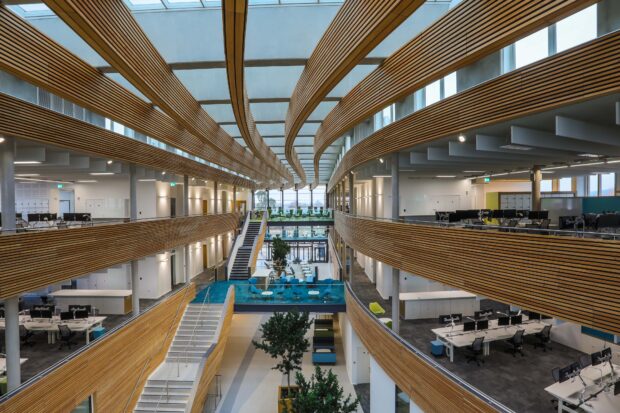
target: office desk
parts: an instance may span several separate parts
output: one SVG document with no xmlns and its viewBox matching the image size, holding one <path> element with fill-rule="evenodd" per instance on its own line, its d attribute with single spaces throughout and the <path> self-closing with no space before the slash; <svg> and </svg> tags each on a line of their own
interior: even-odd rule
<svg viewBox="0 0 620 413">
<path fill-rule="evenodd" d="M 489 329 L 481 331 L 473 331 L 463 332 L 463 325 L 456 325 L 454 328 L 448 327 L 437 328 L 432 330 L 438 340 L 442 341 L 446 347 L 446 351 L 452 363 L 454 360 L 454 349 L 470 346 L 477 337 L 484 337 L 483 346 L 483 355 L 490 355 L 490 343 L 494 341 L 506 340 L 511 338 L 519 329 L 525 329 L 524 335 L 529 335 L 541 332 L 547 323 L 540 321 L 526 321 L 527 317 L 523 316 L 524 322 L 518 325 L 502 326 L 497 326 L 498 320 L 489 320 Z"/>
<path fill-rule="evenodd" d="M 54 296 L 56 304 L 62 307 L 66 311 L 69 305 L 90 305 L 98 309 L 100 314 L 117 314 L 124 315 L 131 311 L 132 307 L 132 290 L 106 290 L 68 289 L 66 290 L 60 290 L 48 295 Z"/>
<path fill-rule="evenodd" d="M 611 383 L 611 387 L 599 394 L 596 398 L 579 405 L 579 396 L 584 387 L 582 381 L 577 377 L 561 383 L 557 382 L 545 388 L 545 390 L 558 400 L 558 413 L 583 411 L 593 413 L 615 413 L 620 412 L 620 395 L 614 396 L 613 382 L 620 378 L 620 365 L 614 364 L 615 375 L 612 379 L 611 375 L 612 371 L 608 362 L 603 365 L 587 367 L 581 371 L 581 376 L 586 384 L 584 398 L 585 400 L 590 395 L 599 391 L 607 384 Z M 576 410 L 568 406 L 568 404 L 579 406 L 580 407 Z M 601 383 L 601 376 L 603 379 Z"/>
<path fill-rule="evenodd" d="M 85 333 L 85 339 L 87 345 L 90 340 L 89 335 L 93 328 L 100 326 L 107 317 L 89 317 L 88 319 L 80 320 L 65 320 L 61 321 L 59 317 L 55 316 L 51 319 L 32 319 L 28 316 L 23 315 L 19 317 L 19 324 L 24 326 L 27 330 L 35 332 L 47 332 L 48 338 L 48 344 L 55 344 L 59 329 L 58 328 L 58 324 L 63 324 L 68 326 L 73 331 Z M 5 329 L 5 320 L 3 317 L 0 321 L 0 329 Z"/>
<path fill-rule="evenodd" d="M 1 359 L 0 357 L 0 375 L 4 375 L 6 372 L 6 358 L 2 357 Z M 20 358 L 20 365 L 27 361 L 29 359 L 25 358 Z"/>
<path fill-rule="evenodd" d="M 408 292 L 399 294 L 400 306 L 400 316 L 406 320 L 413 319 L 421 319 L 436 318 L 441 315 L 458 313 L 465 314 L 473 314 L 481 308 L 475 294 L 460 290 L 455 291 Z"/>
</svg>

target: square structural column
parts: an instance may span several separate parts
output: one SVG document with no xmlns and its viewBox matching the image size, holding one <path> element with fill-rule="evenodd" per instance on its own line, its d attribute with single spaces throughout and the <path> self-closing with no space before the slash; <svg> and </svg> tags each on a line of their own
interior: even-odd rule
<svg viewBox="0 0 620 413">
<path fill-rule="evenodd" d="M 392 220 L 399 220 L 399 156 L 398 152 L 392 153 L 391 166 L 391 176 L 392 198 Z M 392 267 L 392 329 L 397 335 L 399 332 L 399 313 L 400 271 L 397 267 Z"/>
</svg>

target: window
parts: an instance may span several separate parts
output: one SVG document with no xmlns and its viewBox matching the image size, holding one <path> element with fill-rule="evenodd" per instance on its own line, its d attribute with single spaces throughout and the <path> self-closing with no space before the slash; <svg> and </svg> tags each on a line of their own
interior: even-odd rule
<svg viewBox="0 0 620 413">
<path fill-rule="evenodd" d="M 598 191 L 598 175 L 590 175 L 588 178 L 588 196 L 593 197 L 594 197 L 598 196 L 599 192 Z"/>
<path fill-rule="evenodd" d="M 428 106 L 439 101 L 441 99 L 440 86 L 440 79 L 430 84 L 425 87 L 425 102 L 426 106 Z"/>
<path fill-rule="evenodd" d="M 552 180 L 548 179 L 550 180 L 542 180 L 541 183 L 541 192 L 552 192 Z"/>
<path fill-rule="evenodd" d="M 547 27 L 520 40 L 515 43 L 515 58 L 516 68 L 519 68 L 544 58 L 548 56 L 548 29 Z"/>
<path fill-rule="evenodd" d="M 597 6 L 595 4 L 556 23 L 556 48 L 557 52 L 563 51 L 596 38 L 597 36 Z"/>
<path fill-rule="evenodd" d="M 601 179 L 601 191 L 600 196 L 615 196 L 615 173 L 608 173 L 600 175 Z"/>
<path fill-rule="evenodd" d="M 568 192 L 572 191 L 572 178 L 568 177 L 566 178 L 560 178 L 559 181 L 559 191 L 562 192 Z"/>
<path fill-rule="evenodd" d="M 71 411 L 71 413 L 93 413 L 94 411 L 92 401 L 92 396 L 90 396 L 84 400 Z"/>
<path fill-rule="evenodd" d="M 452 73 L 443 78 L 444 84 L 444 98 L 450 97 L 451 96 L 457 93 L 457 79 L 456 72 L 452 72 Z"/>
</svg>

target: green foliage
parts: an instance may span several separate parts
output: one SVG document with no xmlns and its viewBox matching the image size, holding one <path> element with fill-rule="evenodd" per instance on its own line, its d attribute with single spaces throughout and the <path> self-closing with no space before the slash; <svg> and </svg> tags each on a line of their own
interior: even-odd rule
<svg viewBox="0 0 620 413">
<path fill-rule="evenodd" d="M 280 359 L 273 369 L 279 371 L 287 376 L 287 381 L 290 388 L 290 375 L 292 371 L 299 370 L 304 353 L 308 351 L 310 343 L 305 336 L 312 323 L 307 312 L 301 313 L 295 310 L 285 313 L 276 312 L 268 321 L 261 325 L 260 329 L 262 333 L 262 337 L 261 341 L 252 341 L 255 347 L 264 351 L 274 359 Z"/>
<path fill-rule="evenodd" d="M 292 411 L 287 413 L 350 413 L 355 411 L 359 405 L 359 401 L 357 398 L 353 400 L 350 394 L 345 399 L 343 389 L 339 384 L 337 377 L 331 370 L 323 370 L 317 365 L 315 371 L 308 382 L 301 373 L 296 372 L 296 383 L 299 388 L 293 401 L 292 406 Z"/>
<path fill-rule="evenodd" d="M 286 258 L 290 251 L 290 245 L 283 240 L 277 235 L 272 242 L 272 256 L 273 264 L 274 268 L 280 271 L 284 270 L 287 264 L 287 260 Z"/>
</svg>

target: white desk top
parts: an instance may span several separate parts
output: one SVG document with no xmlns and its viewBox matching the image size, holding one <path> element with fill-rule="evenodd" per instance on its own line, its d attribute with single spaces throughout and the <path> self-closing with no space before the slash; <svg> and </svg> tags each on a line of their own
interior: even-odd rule
<svg viewBox="0 0 620 413">
<path fill-rule="evenodd" d="M 453 299 L 476 298 L 476 295 L 460 290 L 453 290 L 451 291 L 441 291 L 419 292 L 414 292 L 400 293 L 398 298 L 402 301 L 421 300 L 430 300 Z"/>
<path fill-rule="evenodd" d="M 6 371 L 6 358 L 2 357 L 1 359 L 0 357 L 0 374 L 4 374 Z M 20 358 L 20 365 L 27 361 L 29 359 L 25 358 Z"/>
<path fill-rule="evenodd" d="M 610 382 L 611 368 L 608 362 L 604 364 L 596 366 L 589 366 L 581 370 L 581 376 L 586 384 L 586 390 L 584 394 L 584 398 L 601 390 L 603 385 Z M 557 382 L 545 388 L 546 391 L 555 397 L 571 404 L 579 405 L 579 395 L 583 388 L 583 382 L 577 377 L 561 383 Z M 613 383 L 611 388 L 606 391 L 602 392 L 595 398 L 581 405 L 580 408 L 587 412 L 606 413 L 616 413 L 620 411 L 620 396 L 613 396 Z M 620 369 L 619 365 L 614 364 L 614 368 L 616 373 L 613 381 L 619 380 Z M 603 377 L 603 381 L 601 384 L 601 377 Z"/>
<path fill-rule="evenodd" d="M 19 324 L 24 325 L 28 330 L 35 331 L 58 331 L 58 324 L 66 325 L 72 330 L 79 331 L 83 331 L 103 322 L 107 318 L 102 316 L 92 317 L 82 320 L 60 320 L 59 316 L 54 316 L 51 320 L 45 319 L 31 319 L 30 316 L 25 316 L 21 315 L 19 318 Z M 3 317 L 0 321 L 0 329 L 5 329 L 5 320 Z"/>
<path fill-rule="evenodd" d="M 542 321 L 529 321 L 518 325 L 502 326 L 498 326 L 498 320 L 491 320 L 489 323 L 489 329 L 480 331 L 475 331 L 463 332 L 463 325 L 456 325 L 454 328 L 450 327 L 445 327 L 434 329 L 431 331 L 445 341 L 449 342 L 456 347 L 463 347 L 471 345 L 477 337 L 484 337 L 484 342 L 489 342 L 510 339 L 518 330 L 525 329 L 524 335 L 534 334 L 540 332 L 547 324 Z M 527 317 L 524 316 L 522 321 L 526 321 Z"/>
<path fill-rule="evenodd" d="M 272 270 L 271 269 L 263 268 L 257 268 L 253 274 L 252 273 L 252 277 L 258 277 L 256 278 L 264 277 L 262 278 L 269 277 L 269 276 Z"/>
<path fill-rule="evenodd" d="M 48 294 L 55 297 L 112 297 L 110 298 L 119 297 L 125 297 L 133 295 L 131 290 L 104 290 L 82 289 L 66 289 L 64 290 L 59 290 L 55 292 Z"/>
</svg>

